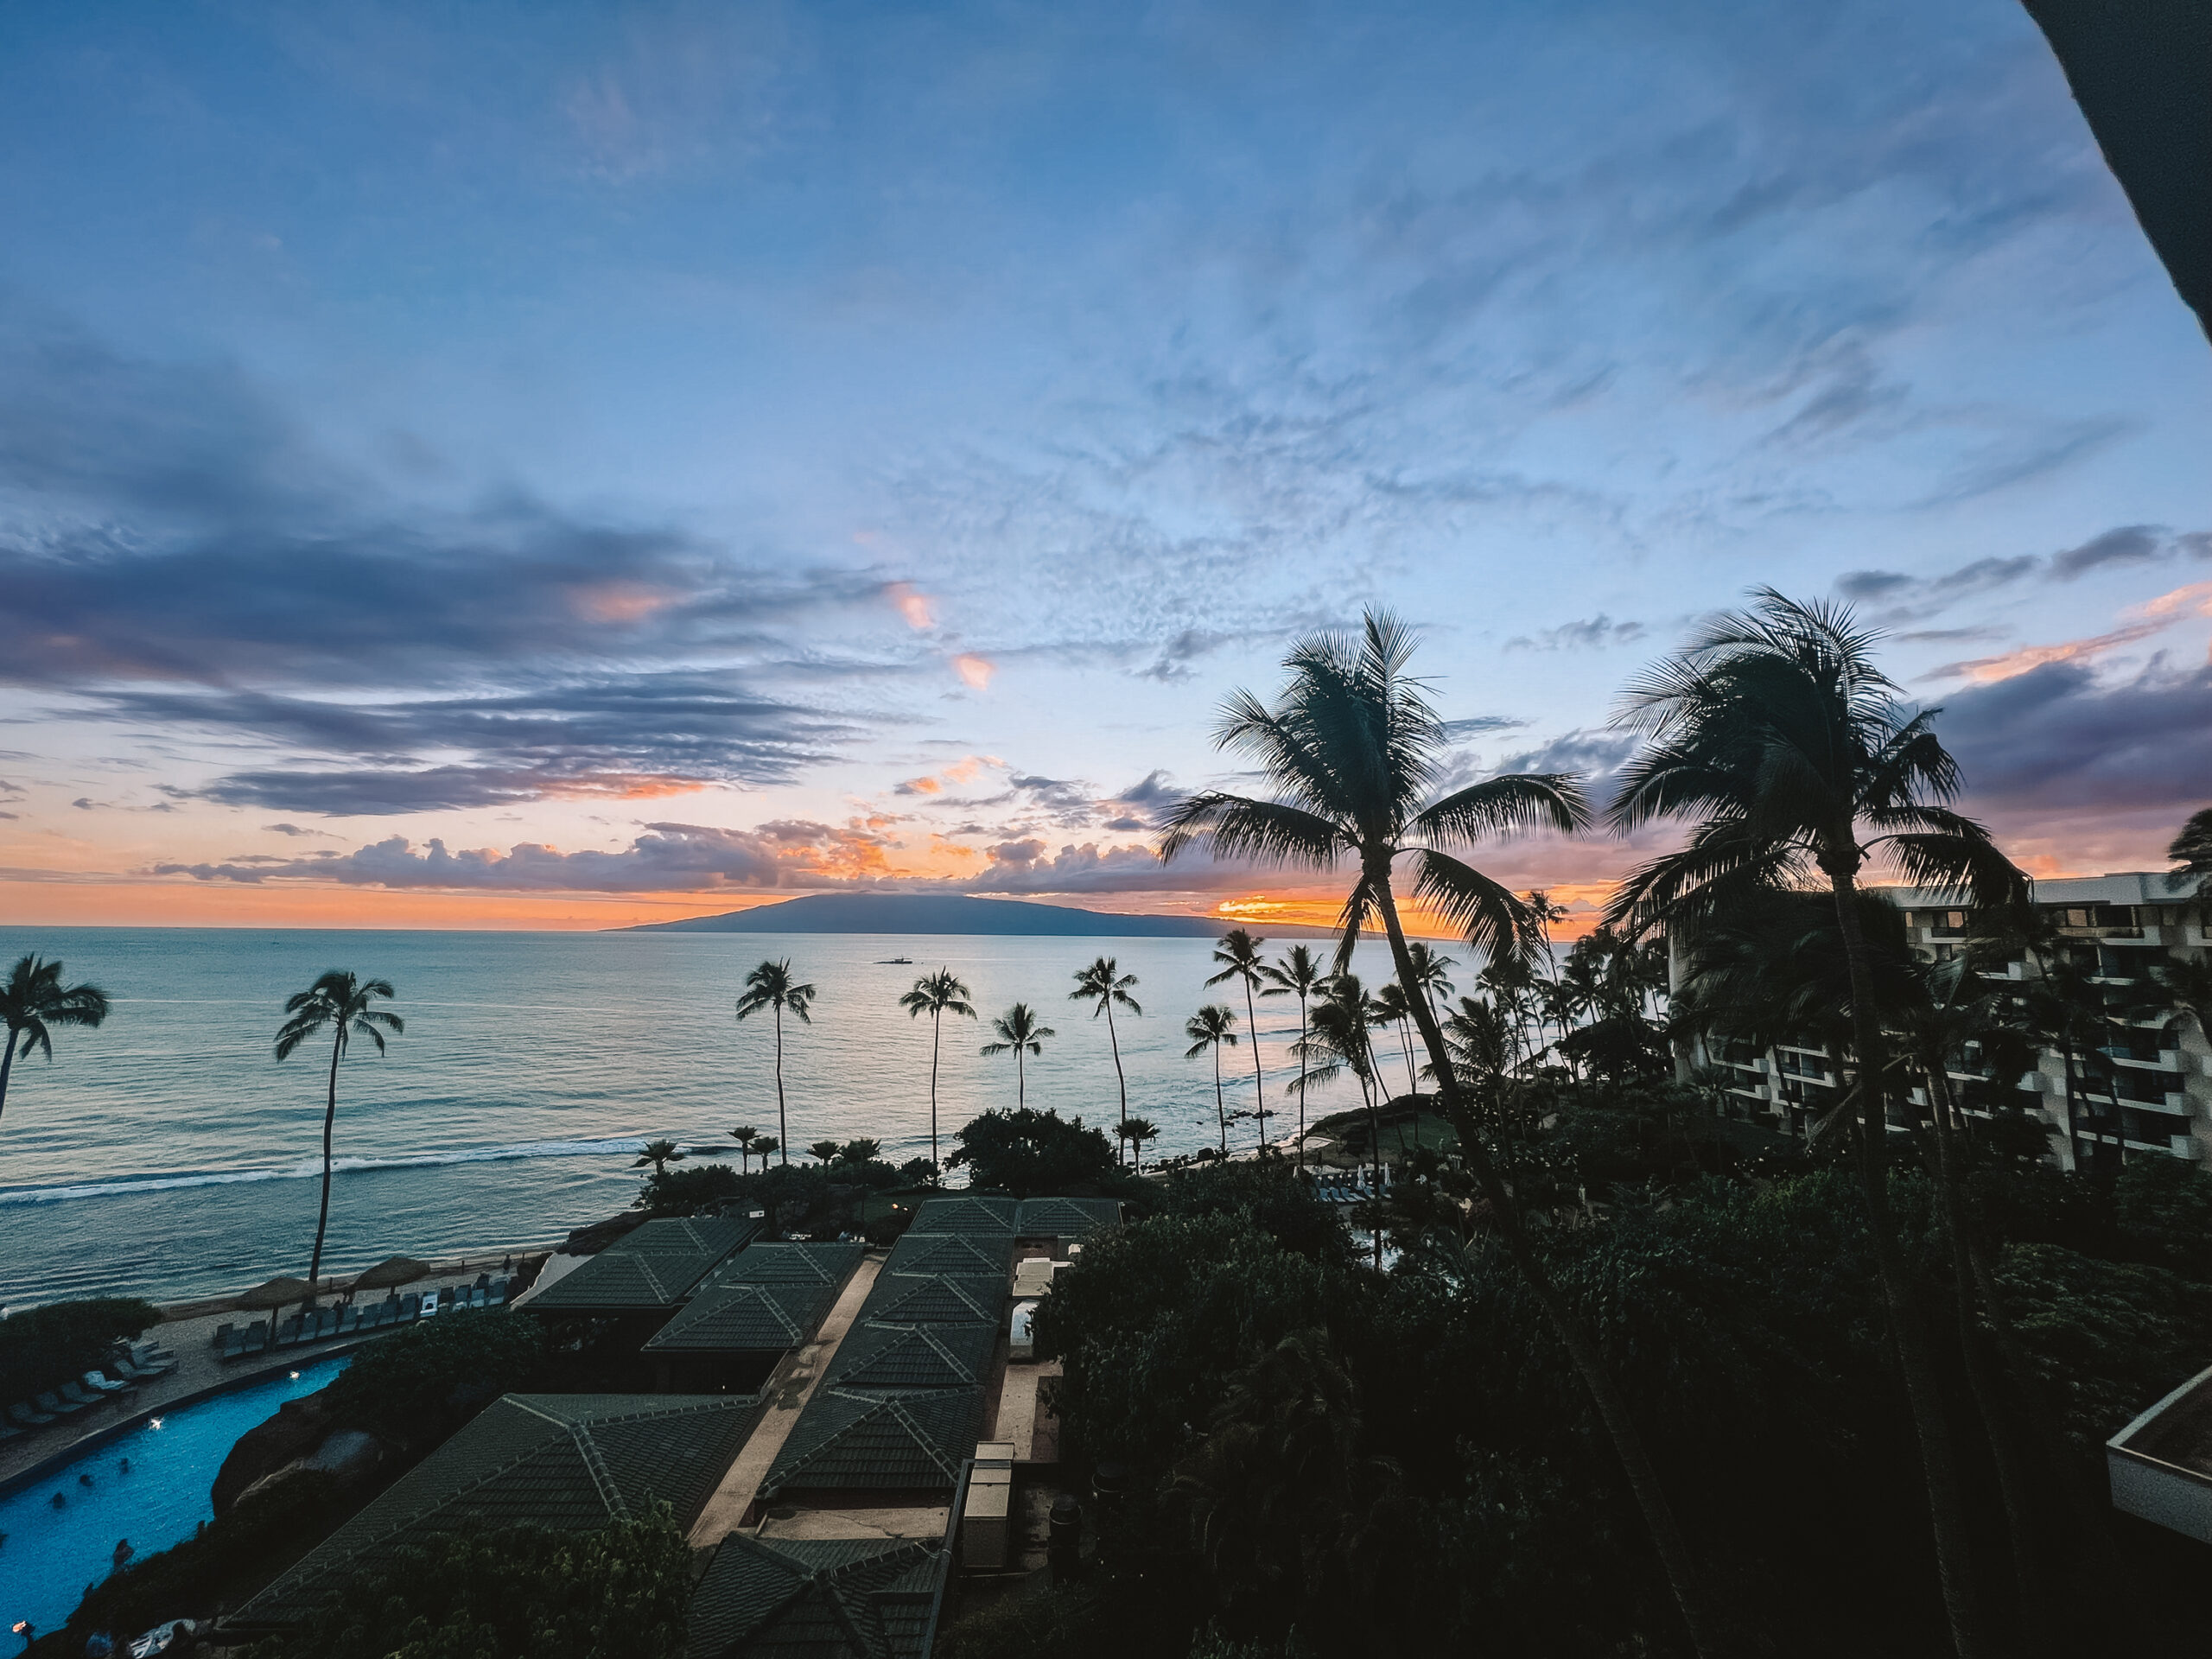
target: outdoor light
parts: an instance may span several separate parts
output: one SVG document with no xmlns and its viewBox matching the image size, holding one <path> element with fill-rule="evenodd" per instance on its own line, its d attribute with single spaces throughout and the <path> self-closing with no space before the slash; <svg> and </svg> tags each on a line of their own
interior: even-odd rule
<svg viewBox="0 0 2212 1659">
<path fill-rule="evenodd" d="M 297 1380 L 301 1374 L 296 1370 L 289 1372 L 289 1376 L 291 1380 Z"/>
<path fill-rule="evenodd" d="M 151 1427 L 158 1431 L 163 1425 L 162 1418 L 156 1417 L 151 1420 Z"/>
</svg>

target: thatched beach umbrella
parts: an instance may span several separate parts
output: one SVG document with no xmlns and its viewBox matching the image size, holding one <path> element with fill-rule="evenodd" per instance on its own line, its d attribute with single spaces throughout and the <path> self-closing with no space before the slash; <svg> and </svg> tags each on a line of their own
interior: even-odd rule
<svg viewBox="0 0 2212 1659">
<path fill-rule="evenodd" d="M 312 1300 L 315 1288 L 305 1281 L 293 1276 L 279 1275 L 246 1292 L 237 1300 L 241 1309 L 252 1311 L 269 1310 L 271 1339 L 276 1332 L 276 1313 L 284 1306 Z"/>
<path fill-rule="evenodd" d="M 347 1293 L 349 1296 L 357 1296 L 364 1291 L 393 1288 L 430 1275 L 434 1270 L 429 1264 L 403 1255 L 395 1255 L 364 1271 L 350 1286 Z"/>
</svg>

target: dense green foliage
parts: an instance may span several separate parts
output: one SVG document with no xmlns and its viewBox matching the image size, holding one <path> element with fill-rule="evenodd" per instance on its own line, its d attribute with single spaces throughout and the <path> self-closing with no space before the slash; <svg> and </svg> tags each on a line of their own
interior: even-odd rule
<svg viewBox="0 0 2212 1659">
<path fill-rule="evenodd" d="M 1065 1194 L 1104 1192 L 1118 1173 L 1114 1149 L 1103 1131 L 1086 1127 L 1081 1118 L 1063 1119 L 1055 1110 L 1022 1108 L 1011 1111 L 988 1111 L 971 1120 L 959 1130 L 956 1147 L 947 1159 L 948 1167 L 968 1167 L 975 1188 L 1006 1192 L 1020 1198 L 1044 1192 Z"/>
<path fill-rule="evenodd" d="M 687 1542 L 664 1510 L 650 1519 L 617 1522 L 603 1529 L 569 1534 L 524 1526 L 401 1548 L 380 1570 L 349 1581 L 333 1605 L 302 1627 L 250 1649 L 250 1659 L 677 1659 L 683 1650 L 683 1609 L 690 1590 L 691 1555 Z"/>
<path fill-rule="evenodd" d="M 334 1427 L 365 1429 L 391 1444 L 421 1447 L 438 1444 L 504 1393 L 529 1390 L 544 1381 L 550 1359 L 540 1321 L 524 1313 L 515 1316 L 442 1318 L 416 1324 L 364 1346 L 321 1394 Z"/>
<path fill-rule="evenodd" d="M 76 1379 L 84 1371 L 102 1366 L 117 1340 L 135 1338 L 159 1320 L 159 1309 L 143 1300 L 127 1298 L 101 1298 L 55 1303 L 0 1318 L 0 1407 Z"/>
<path fill-rule="evenodd" d="M 882 1195 L 914 1187 L 926 1171 L 910 1166 L 901 1170 L 874 1156 L 854 1158 L 841 1155 L 830 1161 L 770 1165 L 764 1170 L 741 1173 L 725 1163 L 702 1163 L 647 1176 L 637 1202 L 652 1217 L 764 1211 L 776 1230 L 787 1236 L 821 1236 L 864 1230 L 881 1206 L 871 1201 Z"/>
</svg>

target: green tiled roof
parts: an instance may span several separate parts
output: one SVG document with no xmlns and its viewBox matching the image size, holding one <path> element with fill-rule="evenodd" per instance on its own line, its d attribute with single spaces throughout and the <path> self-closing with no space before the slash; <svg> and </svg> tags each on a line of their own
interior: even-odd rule
<svg viewBox="0 0 2212 1659">
<path fill-rule="evenodd" d="M 753 1235 L 760 1224 L 749 1219 L 678 1218 L 648 1221 L 531 1299 L 528 1306 L 549 1313 L 647 1311 L 677 1306 L 712 1270 Z"/>
<path fill-rule="evenodd" d="M 898 1274 L 887 1271 L 880 1274 L 860 1313 L 862 1319 L 893 1323 L 984 1323 L 996 1325 L 1009 1289 L 1006 1280 Z"/>
<path fill-rule="evenodd" d="M 957 1484 L 961 1463 L 974 1453 L 985 1407 L 981 1387 L 917 1391 L 868 1391 L 830 1385 L 817 1391 L 804 1408 L 760 1491 L 765 1499 L 782 1494 L 836 1489 L 880 1491 L 950 1491 Z"/>
<path fill-rule="evenodd" d="M 976 1234 L 1013 1233 L 1017 1205 L 1013 1199 L 949 1195 L 930 1199 L 919 1205 L 908 1231 L 916 1234 L 948 1233 Z"/>
<path fill-rule="evenodd" d="M 718 1547 L 688 1609 L 687 1659 L 925 1659 L 931 1626 L 946 1580 L 949 1555 L 920 1541 L 760 1539 L 733 1533 Z"/>
<path fill-rule="evenodd" d="M 702 1288 L 679 1313 L 643 1345 L 652 1352 L 691 1351 L 748 1352 L 792 1349 L 810 1340 L 843 1292 L 841 1284 L 723 1283 Z"/>
<path fill-rule="evenodd" d="M 869 1321 L 855 1325 L 839 1346 L 829 1381 L 834 1386 L 875 1389 L 936 1389 L 980 1384 L 988 1377 L 999 1334 L 995 1324 L 895 1325 Z"/>
<path fill-rule="evenodd" d="M 1041 1198 L 1025 1200 L 1019 1205 L 1015 1226 L 1017 1236 L 1031 1237 L 1082 1238 L 1100 1229 L 1120 1224 L 1122 1207 L 1117 1200 L 1098 1198 Z"/>
<path fill-rule="evenodd" d="M 753 1245 L 714 1274 L 708 1283 L 804 1283 L 842 1285 L 865 1256 L 866 1246 L 860 1243 L 763 1243 Z"/>
<path fill-rule="evenodd" d="M 1010 1273 L 1014 1249 L 1013 1235 L 910 1234 L 895 1243 L 884 1269 L 895 1274 L 932 1274 L 1001 1278 Z"/>
<path fill-rule="evenodd" d="M 231 1622 L 247 1628 L 297 1624 L 332 1592 L 400 1545 L 424 1536 L 526 1523 L 554 1529 L 579 1530 L 602 1526 L 613 1518 L 643 1514 L 656 1501 L 669 1503 L 679 1525 L 688 1527 L 721 1480 L 759 1415 L 759 1401 L 750 1396 L 508 1395 L 494 1402 L 237 1613 Z"/>
</svg>

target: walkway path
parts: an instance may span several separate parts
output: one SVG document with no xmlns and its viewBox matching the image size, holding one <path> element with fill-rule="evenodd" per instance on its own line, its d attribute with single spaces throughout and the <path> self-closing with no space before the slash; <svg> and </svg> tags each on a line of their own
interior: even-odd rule
<svg viewBox="0 0 2212 1659">
<path fill-rule="evenodd" d="M 863 1261 L 814 1338 L 780 1363 L 763 1389 L 770 1397 L 769 1408 L 704 1507 L 689 1535 L 695 1548 L 715 1545 L 740 1526 L 785 1445 L 799 1414 L 829 1371 L 837 1349 L 855 1319 L 882 1266 L 882 1258 L 870 1256 Z"/>
</svg>

